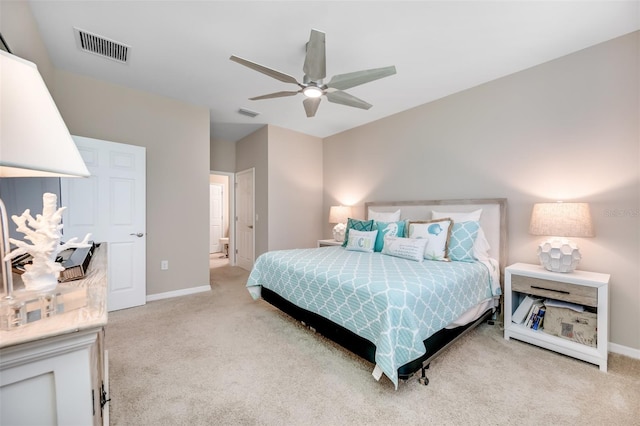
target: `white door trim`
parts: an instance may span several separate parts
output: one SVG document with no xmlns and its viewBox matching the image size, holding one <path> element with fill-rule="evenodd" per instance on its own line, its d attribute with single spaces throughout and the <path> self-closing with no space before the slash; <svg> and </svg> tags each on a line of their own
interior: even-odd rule
<svg viewBox="0 0 640 426">
<path fill-rule="evenodd" d="M 255 169 L 256 168 L 252 167 L 236 173 L 236 175 L 249 174 L 250 172 L 252 178 L 251 183 L 252 188 L 251 201 L 251 208 L 252 212 L 251 219 L 251 224 L 250 226 L 252 230 L 251 234 L 252 242 L 252 246 L 250 259 L 251 267 L 254 264 L 256 256 L 255 256 L 256 224 L 255 197 Z M 234 192 L 238 191 L 237 185 L 234 185 Z M 237 222 L 237 217 L 234 217 L 234 222 Z"/>
<path fill-rule="evenodd" d="M 229 180 L 229 187 L 227 193 L 228 200 L 229 228 L 229 264 L 232 266 L 236 264 L 235 247 L 235 173 L 226 172 L 211 170 L 210 174 L 227 176 Z"/>
<path fill-rule="evenodd" d="M 220 239 L 224 236 L 223 232 L 224 226 L 225 214 L 223 207 L 225 194 L 224 187 L 225 185 L 221 183 L 210 183 L 210 201 L 209 205 L 210 223 L 210 246 L 209 253 L 222 252 L 224 248 L 220 243 Z M 213 227 L 213 222 L 212 218 L 214 206 L 218 206 L 216 210 L 219 215 L 219 220 L 220 220 L 218 233 L 214 242 Z M 212 195 L 213 187 L 218 188 L 219 194 Z M 215 204 L 212 202 L 214 198 L 217 198 L 219 203 Z"/>
</svg>

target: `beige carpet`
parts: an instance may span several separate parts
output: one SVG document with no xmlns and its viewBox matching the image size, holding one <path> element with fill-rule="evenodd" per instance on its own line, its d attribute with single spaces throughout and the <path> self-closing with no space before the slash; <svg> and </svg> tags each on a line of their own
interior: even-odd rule
<svg viewBox="0 0 640 426">
<path fill-rule="evenodd" d="M 212 270 L 211 292 L 149 303 L 145 306 L 111 313 L 106 332 L 110 363 L 111 425 L 402 425 L 413 424 L 454 425 L 530 425 L 549 424 L 640 425 L 640 361 L 611 354 L 608 373 L 603 373 L 595 366 L 517 341 L 505 341 L 498 326 L 483 325 L 465 336 L 431 364 L 428 386 L 424 387 L 414 379 L 401 383 L 397 391 L 384 376 L 379 383 L 370 376 L 373 366 L 303 327 L 263 301 L 253 301 L 244 287 L 248 273 L 237 267 L 224 266 Z"/>
</svg>

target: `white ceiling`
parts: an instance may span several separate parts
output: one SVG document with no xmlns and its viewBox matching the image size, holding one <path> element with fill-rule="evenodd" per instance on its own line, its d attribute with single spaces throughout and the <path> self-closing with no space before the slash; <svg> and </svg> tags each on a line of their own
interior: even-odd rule
<svg viewBox="0 0 640 426">
<path fill-rule="evenodd" d="M 57 68 L 207 107 L 210 111 L 212 138 L 235 141 L 267 123 L 320 137 L 325 137 L 382 118 L 619 36 L 640 29 L 639 1 L 420 1 L 288 1 L 73 1 L 43 0 L 29 2 L 52 61 Z M 346 91 L 374 105 L 367 111 L 327 102 L 324 98 L 315 117 L 307 119 L 302 104 L 303 96 L 254 101 L 247 98 L 283 90 L 297 90 L 297 86 L 278 81 L 229 60 L 230 55 L 235 54 L 302 79 L 305 46 L 312 28 L 326 32 L 327 82 L 332 75 L 391 65 L 396 65 L 397 74 Z M 81 51 L 74 40 L 74 27 L 132 46 L 130 63 L 126 65 Z M 248 118 L 237 113 L 239 107 L 261 112 L 257 118 Z"/>
</svg>

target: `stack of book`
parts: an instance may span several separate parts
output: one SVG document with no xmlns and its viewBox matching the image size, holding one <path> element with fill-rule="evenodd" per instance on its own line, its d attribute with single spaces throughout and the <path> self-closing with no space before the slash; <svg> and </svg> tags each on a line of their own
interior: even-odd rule
<svg viewBox="0 0 640 426">
<path fill-rule="evenodd" d="M 534 330 L 538 330 L 542 329 L 542 326 L 546 309 L 542 299 L 537 299 L 527 295 L 520 304 L 512 316 L 512 322 L 523 325 Z"/>
<path fill-rule="evenodd" d="M 62 253 L 60 261 L 62 265 L 65 269 L 60 273 L 59 282 L 63 282 L 80 279 L 84 278 L 93 255 L 96 246 L 93 241 L 89 241 L 89 247 L 84 247 L 69 249 Z M 66 254 L 66 256 L 62 256 L 62 254 Z"/>
</svg>

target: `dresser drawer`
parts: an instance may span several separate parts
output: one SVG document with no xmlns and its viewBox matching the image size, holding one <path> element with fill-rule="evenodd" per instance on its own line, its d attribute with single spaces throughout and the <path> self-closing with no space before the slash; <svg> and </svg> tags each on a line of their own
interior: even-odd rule
<svg viewBox="0 0 640 426">
<path fill-rule="evenodd" d="M 536 278 L 518 275 L 511 275 L 511 286 L 513 291 L 530 294 L 541 297 L 564 301 L 592 307 L 597 307 L 597 288 Z"/>
</svg>

